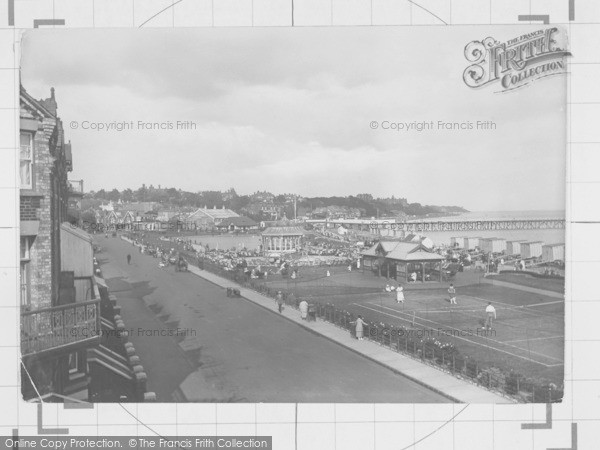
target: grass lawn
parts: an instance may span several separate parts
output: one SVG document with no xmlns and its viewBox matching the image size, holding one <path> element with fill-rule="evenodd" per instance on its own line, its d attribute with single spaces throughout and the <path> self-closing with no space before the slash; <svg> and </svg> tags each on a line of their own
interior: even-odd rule
<svg viewBox="0 0 600 450">
<path fill-rule="evenodd" d="M 565 285 L 564 279 L 546 278 L 538 278 L 527 274 L 507 273 L 503 273 L 489 277 L 500 281 L 504 281 L 524 286 L 546 290 L 555 292 L 564 293 Z"/>
</svg>

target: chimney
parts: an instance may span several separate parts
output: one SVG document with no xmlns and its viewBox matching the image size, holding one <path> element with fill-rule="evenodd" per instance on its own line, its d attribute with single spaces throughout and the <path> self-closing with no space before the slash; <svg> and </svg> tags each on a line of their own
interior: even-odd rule
<svg viewBox="0 0 600 450">
<path fill-rule="evenodd" d="M 40 103 L 52 114 L 56 116 L 57 107 L 57 103 L 55 99 L 55 89 L 52 87 L 50 91 L 51 93 L 51 97 L 44 100 L 40 100 Z"/>
</svg>

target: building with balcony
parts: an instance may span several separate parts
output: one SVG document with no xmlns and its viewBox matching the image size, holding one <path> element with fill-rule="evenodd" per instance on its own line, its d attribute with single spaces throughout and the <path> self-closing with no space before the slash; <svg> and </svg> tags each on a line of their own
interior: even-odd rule
<svg viewBox="0 0 600 450">
<path fill-rule="evenodd" d="M 65 144 L 62 122 L 58 116 L 54 88 L 49 98 L 37 101 L 21 86 L 20 95 L 20 258 L 21 348 L 22 361 L 21 374 L 23 397 L 27 400 L 48 396 L 65 395 L 76 392 L 85 392 L 86 376 L 86 365 L 81 356 L 84 350 L 99 343 L 99 298 L 90 279 L 88 285 L 90 290 L 82 297 L 78 290 L 73 271 L 62 271 L 62 259 L 67 259 L 65 253 L 61 252 L 61 224 L 66 220 L 70 186 L 66 177 L 72 166 L 70 144 Z"/>
<path fill-rule="evenodd" d="M 70 191 L 69 189 L 68 208 L 70 209 L 81 210 L 81 203 L 84 195 L 83 180 L 68 180 Z M 71 145 L 69 141 L 68 145 L 69 151 L 69 155 L 70 153 Z"/>
</svg>

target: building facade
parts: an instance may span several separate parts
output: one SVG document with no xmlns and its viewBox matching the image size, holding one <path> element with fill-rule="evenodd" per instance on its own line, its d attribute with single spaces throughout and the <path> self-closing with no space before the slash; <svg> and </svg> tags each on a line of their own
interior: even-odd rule
<svg viewBox="0 0 600 450">
<path fill-rule="evenodd" d="M 192 225 L 197 229 L 212 229 L 221 223 L 221 221 L 235 217 L 239 217 L 238 214 L 231 210 L 223 207 L 218 210 L 216 207 L 210 208 L 203 207 L 198 209 L 185 218 L 185 224 Z"/>
<path fill-rule="evenodd" d="M 66 176 L 72 168 L 70 145 L 65 144 L 62 122 L 57 115 L 57 104 L 53 88 L 50 97 L 44 100 L 36 100 L 21 87 L 20 99 L 20 277 L 22 384 L 22 392 L 25 400 L 69 392 L 73 385 L 79 383 L 74 377 L 80 373 L 76 362 L 79 351 L 98 342 L 98 336 L 90 337 L 99 325 L 98 301 L 92 291 L 88 302 L 76 302 L 74 294 L 75 287 L 72 272 L 61 272 L 61 224 L 66 221 L 70 187 Z M 80 331 L 86 329 L 85 338 Z"/>
</svg>

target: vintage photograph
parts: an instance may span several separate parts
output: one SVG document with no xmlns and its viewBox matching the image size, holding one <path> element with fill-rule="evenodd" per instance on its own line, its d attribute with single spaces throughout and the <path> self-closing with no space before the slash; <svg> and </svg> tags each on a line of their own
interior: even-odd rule
<svg viewBox="0 0 600 450">
<path fill-rule="evenodd" d="M 564 29 L 541 24 L 520 26 L 313 28 L 233 28 L 153 30 L 37 30 L 24 34 L 21 59 L 20 116 L 20 222 L 21 392 L 27 402 L 70 402 L 550 403 L 563 399 L 565 252 L 566 118 L 568 38 Z"/>
</svg>

